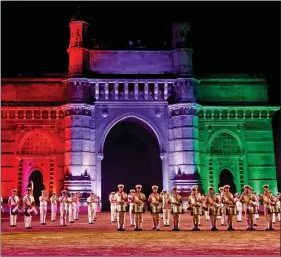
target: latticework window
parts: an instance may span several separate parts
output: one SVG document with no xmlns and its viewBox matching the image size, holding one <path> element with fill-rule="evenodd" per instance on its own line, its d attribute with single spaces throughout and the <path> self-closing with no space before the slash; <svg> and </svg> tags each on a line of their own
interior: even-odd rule
<svg viewBox="0 0 281 257">
<path fill-rule="evenodd" d="M 214 138 L 210 148 L 210 153 L 214 155 L 235 155 L 240 154 L 240 148 L 238 143 L 236 139 L 228 133 L 227 133 L 224 132 L 219 134 Z"/>
<path fill-rule="evenodd" d="M 48 154 L 52 153 L 52 148 L 50 140 L 44 135 L 39 133 L 35 133 L 27 138 L 22 147 L 20 152 L 22 153 L 20 154 L 29 154 L 27 155 L 34 154 Z"/>
</svg>

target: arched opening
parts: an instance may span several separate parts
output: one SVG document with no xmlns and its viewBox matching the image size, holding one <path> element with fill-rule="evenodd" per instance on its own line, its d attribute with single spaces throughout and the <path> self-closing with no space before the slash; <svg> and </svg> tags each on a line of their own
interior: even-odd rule
<svg viewBox="0 0 281 257">
<path fill-rule="evenodd" d="M 233 194 L 237 193 L 236 192 L 236 185 L 235 185 L 233 176 L 231 172 L 227 169 L 223 169 L 220 174 L 219 178 L 219 182 L 218 187 L 223 187 L 225 185 L 229 185 L 230 187 L 230 192 Z"/>
<path fill-rule="evenodd" d="M 43 183 L 43 177 L 42 173 L 38 170 L 34 170 L 31 174 L 29 178 L 29 185 L 27 186 L 30 186 L 30 181 L 33 181 L 34 188 L 33 191 L 33 195 L 37 204 L 39 204 L 39 198 L 41 195 L 41 191 L 45 189 L 45 187 Z"/>
<path fill-rule="evenodd" d="M 109 132 L 105 140 L 104 147 L 104 157 L 102 161 L 102 177 L 101 175 L 102 182 L 102 210 L 109 210 L 110 206 L 108 199 L 109 192 L 117 192 L 117 184 L 124 184 L 124 191 L 128 193 L 130 189 L 134 189 L 136 184 L 140 184 L 143 186 L 142 190 L 147 196 L 151 191 L 151 185 L 157 184 L 161 190 L 163 185 L 162 176 L 162 162 L 160 158 L 160 149 L 158 141 L 154 132 L 145 124 L 135 119 L 127 119 L 116 124 Z"/>
</svg>

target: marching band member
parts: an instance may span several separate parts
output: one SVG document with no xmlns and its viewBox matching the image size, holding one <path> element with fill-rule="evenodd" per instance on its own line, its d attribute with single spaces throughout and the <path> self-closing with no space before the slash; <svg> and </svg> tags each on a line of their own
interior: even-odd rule
<svg viewBox="0 0 281 257">
<path fill-rule="evenodd" d="M 235 200 L 237 211 L 237 222 L 242 222 L 242 216 L 243 208 L 242 204 L 240 200 L 240 196 L 237 192 L 235 195 Z"/>
<path fill-rule="evenodd" d="M 46 219 L 47 209 L 47 205 L 49 200 L 45 190 L 42 190 L 41 193 L 42 194 L 39 198 L 40 206 L 40 221 L 41 225 L 46 225 Z"/>
<path fill-rule="evenodd" d="M 130 222 L 130 226 L 135 226 L 135 219 L 133 211 L 133 208 L 134 204 L 133 199 L 135 191 L 134 189 L 131 189 L 129 194 L 128 196 L 129 210 Z"/>
<path fill-rule="evenodd" d="M 88 218 L 89 224 L 94 224 L 94 219 L 95 205 L 94 207 L 95 203 L 95 199 L 94 194 L 95 193 L 91 192 L 89 197 L 87 198 L 88 212 Z"/>
<path fill-rule="evenodd" d="M 31 191 L 32 191 L 30 187 L 27 188 L 27 192 L 26 194 L 23 198 L 23 204 L 25 211 L 24 215 L 25 217 L 25 229 L 32 229 L 31 224 L 32 215 L 31 213 L 34 209 L 35 211 L 35 200 L 33 196 Z"/>
<path fill-rule="evenodd" d="M 114 199 L 117 203 L 117 214 L 118 230 L 116 231 L 125 231 L 124 227 L 125 223 L 125 214 L 127 210 L 127 204 L 128 198 L 127 194 L 122 190 L 124 190 L 124 186 L 123 184 L 119 184 L 118 187 L 118 192 L 115 194 Z"/>
<path fill-rule="evenodd" d="M 97 209 L 100 202 L 100 197 L 94 194 L 95 199 L 94 204 L 94 219 L 96 222 L 97 218 Z"/>
<path fill-rule="evenodd" d="M 268 190 L 269 186 L 270 185 L 266 184 L 264 185 L 263 186 L 264 191 L 260 196 L 260 201 L 263 203 L 264 207 L 264 212 L 266 219 L 267 225 L 267 229 L 265 230 L 274 230 L 273 226 L 272 225 L 272 216 L 273 216 L 270 209 L 271 205 L 275 202 L 275 198 L 270 194 Z"/>
<path fill-rule="evenodd" d="M 241 195 L 240 200 L 244 205 L 244 210 L 246 214 L 246 220 L 247 230 L 255 230 L 253 227 L 253 217 L 254 213 L 251 211 L 253 208 L 255 204 L 256 199 L 255 198 L 252 194 L 250 189 L 252 188 L 248 185 L 245 185 L 244 187 L 244 191 Z"/>
<path fill-rule="evenodd" d="M 66 218 L 68 206 L 68 197 L 67 192 L 66 190 L 62 190 L 61 193 L 61 195 L 58 200 L 60 203 L 60 226 L 67 226 L 66 223 Z"/>
<path fill-rule="evenodd" d="M 75 220 L 78 220 L 79 219 L 80 207 L 81 203 L 80 202 L 81 198 L 81 194 L 82 193 L 78 192 L 76 194 L 77 201 L 76 199 L 76 215 Z"/>
<path fill-rule="evenodd" d="M 12 227 L 16 227 L 17 216 L 19 211 L 19 197 L 16 195 L 17 191 L 18 190 L 15 189 L 11 190 L 12 194 L 9 198 L 8 201 L 8 203 L 10 207 L 10 226 Z"/>
<path fill-rule="evenodd" d="M 182 202 L 182 198 L 181 198 L 180 194 L 178 194 L 176 185 L 175 187 L 172 187 L 172 193 L 170 197 L 169 202 L 171 205 L 173 221 L 173 231 L 180 231 L 179 227 L 180 221 L 180 213 L 178 212 L 174 212 L 174 206 L 181 206 Z"/>
<path fill-rule="evenodd" d="M 153 222 L 153 228 L 151 229 L 159 231 L 160 229 L 160 215 L 158 215 L 162 212 L 160 209 L 162 208 L 160 207 L 161 199 L 160 195 L 158 192 L 158 187 L 157 185 L 153 185 L 152 188 L 153 192 L 149 195 L 148 202 L 150 204 L 150 208 Z M 155 207 L 159 208 L 159 210 L 160 211 L 154 212 L 153 209 Z"/>
<path fill-rule="evenodd" d="M 55 192 L 54 192 L 51 198 L 50 197 L 51 207 L 51 221 L 55 221 L 56 220 L 57 208 L 57 204 L 58 198 Z"/>
<path fill-rule="evenodd" d="M 256 209 L 258 206 L 257 205 L 258 199 L 254 193 L 253 194 L 253 189 L 250 185 L 250 192 L 255 201 L 252 201 L 255 203 Z M 257 226 L 256 222 L 256 218 L 258 214 L 253 214 L 253 226 Z"/>
<path fill-rule="evenodd" d="M 170 220 L 171 204 L 169 202 L 170 195 L 168 194 L 167 190 L 163 190 L 161 195 L 163 207 L 163 222 L 164 226 L 170 226 Z"/>
<path fill-rule="evenodd" d="M 191 208 L 191 216 L 193 216 L 193 222 L 194 228 L 191 230 L 196 231 L 200 231 L 199 226 L 199 217 L 201 209 L 200 203 L 202 202 L 201 196 L 200 198 L 196 192 L 196 187 L 193 186 L 191 189 L 191 193 L 189 197 L 188 198 L 188 203 Z"/>
<path fill-rule="evenodd" d="M 211 231 L 216 231 L 218 230 L 216 226 L 217 217 L 217 213 L 220 209 L 220 201 L 219 197 L 215 194 L 214 193 L 214 187 L 210 186 L 211 187 L 208 187 L 209 194 L 206 197 L 206 203 L 209 215 L 210 215 L 210 219 Z"/>
<path fill-rule="evenodd" d="M 73 201 L 75 201 L 74 194 L 75 193 L 71 193 L 68 198 L 67 200 L 68 204 L 68 211 L 69 223 L 74 223 L 74 206 Z M 76 204 L 75 207 L 76 209 Z"/>
<path fill-rule="evenodd" d="M 229 190 L 230 186 L 229 185 L 225 185 L 224 188 L 224 192 L 222 195 L 222 202 L 224 206 L 225 210 L 225 214 L 227 218 L 227 222 L 228 226 L 227 230 L 230 231 L 234 231 L 232 220 L 233 220 L 232 216 L 235 215 L 236 215 L 236 207 L 233 195 L 232 194 Z"/>
<path fill-rule="evenodd" d="M 203 199 L 199 191 L 198 190 L 198 185 L 194 185 L 194 186 L 196 190 L 196 197 L 199 197 L 201 199 L 202 198 L 202 202 L 198 203 L 200 204 L 200 209 L 202 209 L 202 207 Z M 201 217 L 199 214 L 198 219 L 198 226 L 201 226 Z"/>
<path fill-rule="evenodd" d="M 220 215 L 221 222 L 221 226 L 226 226 L 226 219 L 225 210 L 224 206 L 222 202 L 222 194 L 224 193 L 224 189 L 225 188 L 221 187 L 219 189 L 219 194 L 221 206 L 221 217 Z"/>
<path fill-rule="evenodd" d="M 74 220 L 78 220 L 77 215 L 77 202 L 78 200 L 77 193 L 72 193 L 72 204 L 73 218 Z"/>
<path fill-rule="evenodd" d="M 117 217 L 116 213 L 117 215 L 116 210 L 116 200 L 114 200 L 114 198 L 115 192 L 111 192 L 110 196 L 109 194 L 109 198 L 111 213 L 111 222 L 116 222 Z"/>
<path fill-rule="evenodd" d="M 142 231 L 143 216 L 144 211 L 144 203 L 146 200 L 146 196 L 141 192 L 142 186 L 140 185 L 136 185 L 135 188 L 136 188 L 136 192 L 133 194 L 133 198 L 132 200 L 134 205 L 133 208 L 134 208 L 137 206 L 142 206 L 141 208 L 143 211 L 143 212 L 135 212 L 134 210 L 135 226 L 135 231 Z"/>
<path fill-rule="evenodd" d="M 280 202 L 281 198 L 281 194 L 279 193 L 277 193 L 276 196 L 276 201 L 277 199 L 276 206 L 278 206 L 279 211 L 277 217 L 278 215 L 278 220 L 280 223 L 281 217 L 280 209 L 281 205 Z"/>
</svg>

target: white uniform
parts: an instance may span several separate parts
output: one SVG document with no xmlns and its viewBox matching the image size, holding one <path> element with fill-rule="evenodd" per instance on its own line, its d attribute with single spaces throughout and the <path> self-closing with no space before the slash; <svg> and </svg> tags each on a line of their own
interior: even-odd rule
<svg viewBox="0 0 281 257">
<path fill-rule="evenodd" d="M 58 197 L 53 195 L 50 199 L 51 203 L 51 221 L 55 221 L 56 219 L 57 209 L 57 205 Z"/>
<path fill-rule="evenodd" d="M 10 196 L 8 200 L 8 203 L 10 207 L 10 225 L 12 226 L 16 226 L 16 222 L 19 209 L 18 207 L 19 201 L 19 197 L 15 195 L 16 196 Z"/>
<path fill-rule="evenodd" d="M 167 193 L 162 193 L 161 197 L 162 197 L 163 214 L 163 222 L 164 226 L 170 226 L 170 220 L 171 204 L 169 202 L 170 195 Z"/>
<path fill-rule="evenodd" d="M 3 206 L 3 200 L 2 195 L 0 201 L 1 199 L 1 212 L 3 212 L 4 211 Z"/>
<path fill-rule="evenodd" d="M 46 219 L 47 209 L 48 197 L 44 195 L 45 196 L 41 196 L 39 197 L 40 205 L 40 221 L 41 225 L 44 224 L 46 224 Z"/>
<path fill-rule="evenodd" d="M 72 221 L 74 221 L 74 218 L 76 221 L 77 217 L 77 200 L 78 200 L 76 195 L 74 195 L 71 197 L 72 201 L 72 217 L 73 217 Z"/>
<path fill-rule="evenodd" d="M 133 195 L 130 193 L 128 196 L 129 209 L 130 223 L 131 226 L 135 226 L 135 219 L 133 211 L 134 204 L 132 200 L 133 200 Z"/>
<path fill-rule="evenodd" d="M 80 195 L 75 196 L 77 197 L 77 202 L 76 207 L 77 207 L 76 211 L 76 215 L 75 219 L 78 220 L 79 219 L 80 207 L 81 203 L 80 205 Z"/>
<path fill-rule="evenodd" d="M 123 191 L 122 193 L 118 192 L 114 195 L 114 199 L 117 203 L 117 205 L 120 204 L 126 204 L 128 198 L 127 194 Z M 124 230 L 125 220 L 125 212 L 118 212 L 117 214 L 118 230 L 120 230 L 118 229 Z"/>
<path fill-rule="evenodd" d="M 91 196 L 87 198 L 88 210 L 88 218 L 89 224 L 93 224 L 94 223 L 94 219 L 95 207 L 94 196 Z"/>
<path fill-rule="evenodd" d="M 68 203 L 68 215 L 69 221 L 70 223 L 74 223 L 73 208 L 72 201 L 72 197 L 68 197 L 67 199 Z"/>
<path fill-rule="evenodd" d="M 25 208 L 25 228 L 31 228 L 31 224 L 32 216 L 31 212 L 34 211 L 37 213 L 36 209 L 32 206 L 35 204 L 35 200 L 33 196 L 31 195 L 26 194 L 23 199 L 23 204 Z"/>
<path fill-rule="evenodd" d="M 61 196 L 59 197 L 60 207 L 60 225 L 62 226 L 66 226 L 66 219 L 67 211 L 68 207 L 67 196 Z"/>
<path fill-rule="evenodd" d="M 238 222 L 242 222 L 242 218 L 243 208 L 242 204 L 239 199 L 239 198 L 237 199 L 236 197 L 236 201 L 235 205 L 236 203 L 237 213 L 237 220 Z"/>
<path fill-rule="evenodd" d="M 95 198 L 94 202 L 93 207 L 94 205 L 94 213 L 93 216 L 94 214 L 94 219 L 97 219 L 97 209 L 99 202 L 99 197 L 95 195 L 94 196 L 94 200 Z"/>
<path fill-rule="evenodd" d="M 278 220 L 280 223 L 281 218 L 281 214 L 279 211 L 278 216 Z M 279 199 L 276 203 L 276 206 L 279 206 L 280 209 L 281 203 L 280 205 L 280 201 Z"/>
<path fill-rule="evenodd" d="M 117 218 L 116 206 L 116 202 L 114 200 L 114 194 L 110 194 L 109 199 L 110 203 L 111 215 L 111 222 L 115 222 Z"/>
</svg>

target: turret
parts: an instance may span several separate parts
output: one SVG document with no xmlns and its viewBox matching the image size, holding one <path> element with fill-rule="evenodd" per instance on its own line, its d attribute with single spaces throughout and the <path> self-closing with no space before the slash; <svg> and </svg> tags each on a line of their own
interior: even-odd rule
<svg viewBox="0 0 281 257">
<path fill-rule="evenodd" d="M 69 55 L 69 70 L 68 72 L 70 77 L 76 76 L 82 76 L 89 71 L 89 60 L 90 56 L 89 53 L 89 49 L 86 48 L 86 44 L 88 28 L 89 24 L 82 20 L 81 13 L 79 9 L 78 11 L 72 18 L 69 24 L 70 30 L 70 42 L 67 51 Z"/>
</svg>

